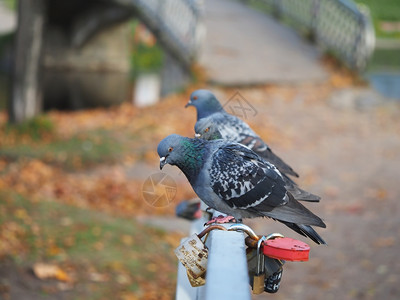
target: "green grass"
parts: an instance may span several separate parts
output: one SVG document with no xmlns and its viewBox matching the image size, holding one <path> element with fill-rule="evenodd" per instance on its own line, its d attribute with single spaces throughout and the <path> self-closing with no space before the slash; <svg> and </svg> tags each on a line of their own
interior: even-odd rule
<svg viewBox="0 0 400 300">
<path fill-rule="evenodd" d="M 12 10 L 16 10 L 17 2 L 16 0 L 0 0 L 1 1 L 5 4 L 6 7 Z"/>
<path fill-rule="evenodd" d="M 9 95 L 9 90 L 8 81 L 9 83 L 8 75 L 5 74 L 0 72 L 0 111 L 5 110 L 7 106 L 7 103 Z M 1 50 L 1 45 L 0 47 L 0 52 Z M 1 52 L 0 54 L 1 56 Z"/>
<path fill-rule="evenodd" d="M 41 142 L 39 138 L 47 133 L 52 135 L 53 125 L 44 121 L 37 121 L 33 122 L 29 122 L 30 125 L 23 124 L 16 126 L 7 125 L 7 131 L 11 132 L 23 135 L 27 135 L 39 140 L 35 141 L 24 142 L 22 136 L 20 142 L 10 145 L 3 145 L 0 149 L 0 156 L 10 160 L 17 160 L 23 158 L 32 158 L 59 165 L 67 169 L 79 169 L 83 167 L 89 167 L 100 163 L 115 162 L 128 151 L 116 135 L 115 132 L 99 129 L 77 134 L 67 139 L 53 138 L 48 142 Z"/>
<path fill-rule="evenodd" d="M 398 0 L 356 0 L 357 4 L 358 3 L 366 4 L 369 8 L 373 16 L 380 20 L 393 21 L 400 21 L 400 4 Z"/>
<path fill-rule="evenodd" d="M 10 76 L 4 68 L 0 70 L 0 111 L 6 109 L 7 105 L 7 101 L 10 94 Z M 9 33 L 4 35 L 0 35 L 0 59 L 4 56 L 5 50 L 10 48 L 11 46 L 12 48 L 13 37 L 14 39 L 14 33 Z"/>
<path fill-rule="evenodd" d="M 20 222 L 26 231 L 26 239 L 29 243 L 27 246 L 32 250 L 27 257 L 29 260 L 64 260 L 68 258 L 70 260 L 77 260 L 88 259 L 101 267 L 105 267 L 109 264 L 115 262 L 123 262 L 128 266 L 133 264 L 136 267 L 142 267 L 143 263 L 137 260 L 123 261 L 123 257 L 126 257 L 131 251 L 135 252 L 149 248 L 152 248 L 145 244 L 145 236 L 148 233 L 161 235 L 163 234 L 138 225 L 133 219 L 117 218 L 104 213 L 93 211 L 51 201 L 32 202 L 18 195 L 12 195 L 12 205 L 6 208 L 8 214 L 2 216 L 2 222 L 9 220 Z M 29 218 L 40 228 L 40 234 L 35 234 L 31 226 L 28 226 L 31 221 L 24 222 L 23 218 L 17 218 L 15 212 L 18 209 L 23 209 L 29 214 Z M 124 235 L 135 236 L 144 243 L 128 246 L 124 244 L 121 238 Z M 57 246 L 63 251 L 56 252 L 49 251 L 48 247 L 51 243 Z M 96 243 L 102 243 L 104 251 L 96 251 Z M 72 238 L 72 243 L 65 242 L 66 238 Z M 44 247 L 38 247 L 38 244 L 43 244 Z M 41 243 L 37 243 L 40 239 Z"/>
<path fill-rule="evenodd" d="M 133 51 L 131 57 L 131 63 L 133 71 L 133 75 L 136 76 L 141 73 L 154 72 L 159 72 L 163 65 L 163 51 L 161 47 L 158 43 L 152 46 L 147 45 L 139 41 L 138 41 L 133 44 Z M 132 36 L 135 36 L 139 23 L 138 19 L 131 22 L 132 32 Z"/>
<path fill-rule="evenodd" d="M 381 21 L 400 22 L 400 4 L 399 0 L 356 0 L 357 3 L 365 4 L 369 7 L 371 15 L 372 16 L 376 33 L 377 36 L 383 38 L 400 38 L 400 32 L 386 32 L 382 31 L 379 24 Z"/>
<path fill-rule="evenodd" d="M 18 124 L 6 124 L 4 130 L 9 133 L 13 132 L 20 136 L 24 135 L 28 135 L 34 140 L 40 140 L 45 135 L 52 134 L 54 131 L 54 125 L 52 121 L 45 115 L 41 115 L 26 121 L 24 121 Z"/>
<path fill-rule="evenodd" d="M 400 4 L 399 0 L 355 0 L 356 3 L 366 5 L 370 10 L 371 15 L 373 20 L 375 31 L 377 36 L 381 38 L 400 38 L 400 32 L 385 32 L 381 30 L 380 25 L 380 21 L 400 22 Z M 266 13 L 272 14 L 273 12 L 269 6 L 260 1 L 255 0 L 251 0 L 247 2 L 249 2 L 252 7 Z M 298 27 L 298 24 L 292 22 L 291 20 L 285 18 L 281 21 L 284 23 Z"/>
<path fill-rule="evenodd" d="M 149 269 L 148 265 L 152 263 L 162 263 L 164 269 L 173 284 L 175 276 L 175 269 L 176 261 L 173 255 L 173 247 L 164 240 L 167 235 L 164 231 L 153 229 L 137 223 L 132 219 L 117 217 L 103 213 L 45 200 L 37 202 L 33 202 L 16 194 L 8 192 L 0 192 L 0 230 L 4 224 L 13 224 L 21 229 L 17 237 L 23 242 L 23 246 L 10 255 L 17 264 L 28 265 L 41 261 L 55 263 L 62 266 L 66 264 L 74 267 L 81 284 L 91 291 L 85 298 L 92 299 L 112 297 L 115 290 L 135 292 L 140 290 L 140 282 L 151 280 L 158 280 L 158 270 Z M 100 284 L 95 284 L 87 279 L 89 269 L 98 273 L 110 275 L 108 281 Z M 118 277 L 125 273 L 129 280 L 124 283 L 118 282 Z M 170 267 L 165 269 L 165 265 Z"/>
<path fill-rule="evenodd" d="M 157 44 L 151 47 L 147 46 L 143 44 L 138 44 L 135 48 L 133 53 L 132 58 L 133 69 L 135 74 L 141 73 L 152 72 L 156 72 L 160 70 L 162 66 L 163 60 L 163 53 L 161 49 Z"/>
<path fill-rule="evenodd" d="M 400 69 L 400 54 L 399 56 L 400 49 L 376 49 L 369 63 L 368 68 L 369 71 L 397 71 L 397 73 Z"/>
</svg>

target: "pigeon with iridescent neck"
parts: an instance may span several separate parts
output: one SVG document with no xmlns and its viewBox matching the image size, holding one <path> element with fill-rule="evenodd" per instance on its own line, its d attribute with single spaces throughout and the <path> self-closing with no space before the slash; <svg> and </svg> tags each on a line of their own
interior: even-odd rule
<svg viewBox="0 0 400 300">
<path fill-rule="evenodd" d="M 193 106 L 197 109 L 197 123 L 206 118 L 218 127 L 223 139 L 237 142 L 247 146 L 259 155 L 273 164 L 283 173 L 297 177 L 299 176 L 294 170 L 272 151 L 270 147 L 251 129 L 249 125 L 239 118 L 226 112 L 213 93 L 207 90 L 200 89 L 195 91 L 191 94 L 189 102 L 184 107 Z"/>
<path fill-rule="evenodd" d="M 281 173 L 270 163 L 262 158 L 254 152 L 241 144 L 220 139 L 208 141 L 203 139 L 192 139 L 174 134 L 167 137 L 160 142 L 157 149 L 160 159 L 160 169 L 168 164 L 177 166 L 185 175 L 196 193 L 203 202 L 213 209 L 232 216 L 237 220 L 244 218 L 269 217 L 282 223 L 298 233 L 308 237 L 318 244 L 325 244 L 325 242 L 311 226 L 327 227 L 323 221 L 296 200 L 286 188 Z"/>
<path fill-rule="evenodd" d="M 195 128 L 196 133 L 194 137 L 203 139 L 210 140 L 222 139 L 222 135 L 218 129 L 218 126 L 213 123 L 211 118 L 203 118 L 196 123 Z M 315 202 L 319 202 L 321 198 L 318 196 L 301 189 L 293 180 L 289 178 L 286 174 L 282 173 L 282 177 L 285 183 L 286 189 L 293 195 L 296 200 L 302 201 Z"/>
</svg>

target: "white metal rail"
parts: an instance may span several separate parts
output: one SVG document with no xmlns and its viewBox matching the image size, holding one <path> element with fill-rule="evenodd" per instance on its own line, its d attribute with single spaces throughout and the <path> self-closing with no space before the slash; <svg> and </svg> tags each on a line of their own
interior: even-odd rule
<svg viewBox="0 0 400 300">
<path fill-rule="evenodd" d="M 156 36 L 159 42 L 163 44 L 175 58 L 186 66 L 190 66 L 197 54 L 201 41 L 203 28 L 201 20 L 202 14 L 202 1 L 198 0 L 109 0 L 117 3 L 135 11 L 137 16 Z"/>
<path fill-rule="evenodd" d="M 315 39 L 317 43 L 335 55 L 351 67 L 358 69 L 363 69 L 366 65 L 373 52 L 375 45 L 375 34 L 368 8 L 357 6 L 352 0 L 253 0 L 265 4 L 273 14 L 279 18 L 286 18 L 295 23 L 297 28 L 305 28 Z M 247 0 L 247 2 L 252 2 L 252 0 Z"/>
<path fill-rule="evenodd" d="M 245 237 L 243 232 L 233 231 L 214 230 L 210 232 L 205 244 L 209 251 L 207 265 L 206 282 L 204 286 L 196 287 L 191 286 L 187 276 L 185 267 L 178 261 L 178 270 L 176 294 L 176 300 L 212 300 L 217 299 L 244 300 L 251 299 L 248 269 L 245 246 Z M 203 217 L 192 222 L 190 231 L 190 235 L 200 233 L 205 228 L 204 224 L 210 219 L 203 216 Z M 201 209 L 208 207 L 201 201 Z M 215 212 L 214 217 L 223 213 Z"/>
<path fill-rule="evenodd" d="M 244 232 L 215 230 L 210 232 L 206 245 L 209 250 L 207 266 L 206 281 L 206 285 L 199 287 L 191 287 L 186 274 L 186 268 L 179 262 L 177 285 L 176 300 L 208 300 L 219 299 L 242 300 L 251 299 L 250 287 L 244 239 Z"/>
</svg>

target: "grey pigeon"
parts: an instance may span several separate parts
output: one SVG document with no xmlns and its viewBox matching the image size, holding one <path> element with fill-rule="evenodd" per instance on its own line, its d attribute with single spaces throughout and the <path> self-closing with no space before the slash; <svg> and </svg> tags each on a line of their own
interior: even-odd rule
<svg viewBox="0 0 400 300">
<path fill-rule="evenodd" d="M 249 126 L 249 125 L 239 118 L 226 112 L 213 93 L 207 90 L 200 89 L 192 92 L 189 102 L 184 107 L 193 106 L 197 109 L 197 122 L 199 122 L 205 118 L 210 118 L 214 124 L 218 127 L 223 139 L 234 141 L 245 145 L 262 157 L 266 159 L 273 164 L 283 173 L 297 177 L 300 177 L 295 171 L 273 152 L 270 148 Z"/>
<path fill-rule="evenodd" d="M 204 139 L 209 140 L 222 139 L 222 136 L 218 128 L 213 122 L 212 118 L 207 117 L 200 120 L 196 123 L 195 128 L 196 133 L 195 137 Z M 293 195 L 296 200 L 312 202 L 320 202 L 320 197 L 316 195 L 310 193 L 299 188 L 297 184 L 285 174 L 281 174 L 283 179 L 285 183 L 285 186 L 289 192 Z"/>
<path fill-rule="evenodd" d="M 176 216 L 189 220 L 194 220 L 198 219 L 202 217 L 202 213 L 200 207 L 200 199 L 196 198 L 195 198 L 193 199 L 192 199 L 180 202 L 176 207 L 175 212 L 176 212 Z"/>
<path fill-rule="evenodd" d="M 174 134 L 167 137 L 160 142 L 157 150 L 160 157 L 160 170 L 166 164 L 175 165 L 184 173 L 199 198 L 212 208 L 232 216 L 237 220 L 244 218 L 263 217 L 269 217 L 282 223 L 300 234 L 308 237 L 318 244 L 327 244 L 311 226 L 327 227 L 322 220 L 297 201 L 287 189 L 281 174 L 275 167 L 248 148 L 238 143 L 219 139 L 209 141 L 202 139 L 192 139 Z"/>
</svg>

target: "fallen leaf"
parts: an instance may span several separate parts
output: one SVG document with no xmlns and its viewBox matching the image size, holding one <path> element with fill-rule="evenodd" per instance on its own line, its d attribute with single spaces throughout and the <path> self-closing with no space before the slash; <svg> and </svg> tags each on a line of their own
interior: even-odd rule
<svg viewBox="0 0 400 300">
<path fill-rule="evenodd" d="M 390 247 L 394 245 L 396 241 L 396 238 L 392 236 L 388 237 L 382 237 L 375 239 L 374 244 L 375 247 L 383 248 Z"/>
<path fill-rule="evenodd" d="M 121 239 L 123 243 L 124 244 L 128 246 L 132 245 L 133 244 L 133 240 L 132 236 L 128 235 L 122 235 Z"/>
<path fill-rule="evenodd" d="M 107 275 L 95 272 L 91 272 L 90 274 L 89 272 L 89 279 L 94 282 L 105 282 L 109 280 L 108 276 Z"/>
<path fill-rule="evenodd" d="M 49 279 L 55 279 L 61 281 L 67 282 L 71 281 L 71 279 L 66 272 L 65 272 L 60 268 L 57 265 L 45 263 L 35 263 L 32 268 L 35 275 L 37 277 L 42 280 Z"/>
</svg>

